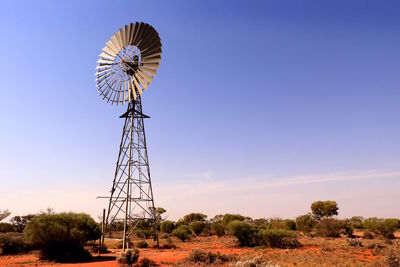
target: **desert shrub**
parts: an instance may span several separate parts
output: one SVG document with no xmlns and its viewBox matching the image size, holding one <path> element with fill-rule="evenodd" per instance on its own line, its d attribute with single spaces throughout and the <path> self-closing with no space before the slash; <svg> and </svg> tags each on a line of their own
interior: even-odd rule
<svg viewBox="0 0 400 267">
<path fill-rule="evenodd" d="M 346 220 L 348 225 L 353 229 L 364 229 L 363 221 L 363 217 L 359 216 L 355 216 L 351 217 L 352 218 Z"/>
<path fill-rule="evenodd" d="M 9 223 L 0 223 L 0 233 L 14 232 L 13 231 L 13 225 Z"/>
<path fill-rule="evenodd" d="M 141 259 L 138 264 L 138 267 L 152 267 L 159 266 L 155 263 L 156 262 L 148 258 L 145 257 L 141 258 Z"/>
<path fill-rule="evenodd" d="M 263 218 L 260 218 L 253 220 L 253 225 L 258 229 L 267 229 L 269 227 L 268 220 Z"/>
<path fill-rule="evenodd" d="M 347 238 L 346 240 L 350 246 L 361 247 L 363 247 L 362 242 L 360 240 L 353 238 Z"/>
<path fill-rule="evenodd" d="M 155 234 L 154 233 L 153 229 L 137 229 L 135 232 L 137 236 L 141 238 L 145 238 L 147 239 L 151 237 L 151 236 Z"/>
<path fill-rule="evenodd" d="M 294 248 L 299 246 L 301 244 L 297 241 L 295 232 L 291 231 L 292 230 L 276 229 L 264 229 L 266 230 L 261 230 L 259 231 L 259 235 L 264 244 L 270 247 L 281 248 Z"/>
<path fill-rule="evenodd" d="M 203 232 L 204 229 L 205 231 L 206 224 L 204 222 L 200 221 L 194 221 L 194 222 L 190 224 L 190 227 L 195 234 L 198 235 Z"/>
<path fill-rule="evenodd" d="M 244 258 L 229 265 L 231 267 L 256 267 L 260 266 L 267 267 L 280 267 L 280 265 L 271 263 L 270 261 L 266 261 L 263 257 L 263 255 L 257 255 L 257 256 L 253 258 L 249 258 L 245 257 Z"/>
<path fill-rule="evenodd" d="M 310 232 L 316 224 L 317 222 L 313 217 L 311 214 L 306 214 L 296 218 L 295 222 L 296 224 L 296 229 L 305 232 Z"/>
<path fill-rule="evenodd" d="M 222 254 L 218 253 L 206 252 L 202 250 L 193 250 L 185 260 L 191 263 L 199 263 L 208 265 L 213 264 L 222 264 L 232 260 L 235 258 Z"/>
<path fill-rule="evenodd" d="M 200 213 L 191 213 L 189 214 L 188 214 L 183 217 L 183 221 L 187 224 L 190 224 L 196 221 L 205 221 L 207 217 L 207 215 Z"/>
<path fill-rule="evenodd" d="M 37 215 L 29 214 L 28 215 L 22 216 L 14 216 L 10 221 L 13 226 L 15 232 L 23 232 L 24 229 L 31 219 L 32 219 Z"/>
<path fill-rule="evenodd" d="M 148 243 L 144 240 L 140 240 L 142 241 L 140 241 L 135 245 L 139 248 L 148 248 Z"/>
<path fill-rule="evenodd" d="M 182 219 L 179 219 L 175 224 L 175 229 L 180 227 L 182 225 L 187 225 L 189 224 Z"/>
<path fill-rule="evenodd" d="M 89 215 L 81 213 L 73 213 L 48 214 L 41 214 L 35 217 L 29 222 L 25 228 L 24 233 L 25 240 L 27 243 L 40 250 L 40 258 L 58 261 L 72 261 L 84 259 L 90 257 L 90 255 L 83 247 L 84 243 L 89 240 L 96 240 L 100 235 L 100 231 L 98 225 Z"/>
<path fill-rule="evenodd" d="M 191 232 L 192 234 L 190 227 L 186 225 L 182 225 L 172 231 L 172 234 L 177 237 L 183 241 L 187 240 L 190 236 Z"/>
<path fill-rule="evenodd" d="M 163 222 L 160 225 L 160 231 L 164 233 L 170 233 L 175 229 L 175 225 L 174 222 L 167 220 Z"/>
<path fill-rule="evenodd" d="M 231 222 L 230 222 L 228 226 L 229 229 L 231 234 L 236 237 L 240 246 L 249 246 L 253 245 L 254 233 L 254 231 L 249 223 L 241 221 L 236 220 Z"/>
<path fill-rule="evenodd" d="M 23 238 L 23 234 L 19 233 L 10 232 L 8 233 L 0 233 L 0 249 L 2 252 L 2 254 L 14 254 L 28 251 L 31 248 L 24 242 Z"/>
<path fill-rule="evenodd" d="M 319 220 L 325 218 L 329 218 L 335 215 L 338 215 L 338 207 L 336 201 L 331 201 L 327 200 L 329 201 L 319 201 L 313 202 L 311 206 L 312 214 Z"/>
<path fill-rule="evenodd" d="M 139 256 L 139 250 L 135 249 L 136 250 L 126 250 L 120 254 L 117 258 L 117 260 L 118 264 L 124 266 L 126 265 L 131 266 L 135 263 L 137 263 Z"/>
<path fill-rule="evenodd" d="M 286 229 L 289 230 L 297 230 L 296 226 L 296 222 L 294 220 L 290 219 L 285 219 Z"/>
<path fill-rule="evenodd" d="M 345 228 L 345 222 L 343 221 L 331 218 L 327 218 L 329 219 L 323 219 L 316 224 L 317 235 L 324 237 L 339 237 L 341 232 L 341 230 Z"/>
<path fill-rule="evenodd" d="M 369 230 L 365 230 L 364 233 L 363 239 L 373 239 L 376 235 L 375 233 Z"/>
<path fill-rule="evenodd" d="M 268 227 L 270 229 L 287 229 L 287 227 L 286 223 L 283 219 L 279 218 L 272 218 L 269 220 Z"/>
<path fill-rule="evenodd" d="M 222 221 L 225 226 L 227 226 L 230 222 L 235 221 L 241 221 L 245 220 L 245 217 L 239 214 L 225 214 L 223 217 Z"/>
<path fill-rule="evenodd" d="M 172 239 L 169 237 L 167 239 L 167 243 L 162 246 L 163 249 L 169 249 L 176 248 L 176 247 L 173 243 Z"/>
<path fill-rule="evenodd" d="M 389 267 L 400 267 L 400 254 L 397 252 L 391 249 L 386 257 L 386 262 Z"/>
<path fill-rule="evenodd" d="M 212 233 L 220 237 L 224 235 L 225 233 L 225 228 L 222 222 L 218 221 L 216 222 L 211 223 L 211 229 Z"/>
<path fill-rule="evenodd" d="M 365 219 L 363 223 L 365 228 L 366 228 L 372 231 L 377 234 L 384 236 L 386 238 L 393 238 L 393 234 L 396 229 L 400 227 L 400 221 L 397 219 L 392 218 L 384 219 L 379 219 L 375 217 L 371 218 Z"/>
</svg>

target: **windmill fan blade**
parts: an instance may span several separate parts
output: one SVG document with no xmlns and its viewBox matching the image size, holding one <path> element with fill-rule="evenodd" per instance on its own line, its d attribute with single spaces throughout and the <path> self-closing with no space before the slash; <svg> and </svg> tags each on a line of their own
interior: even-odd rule
<svg viewBox="0 0 400 267">
<path fill-rule="evenodd" d="M 135 77 L 132 77 L 133 83 L 134 81 L 135 86 L 138 91 L 141 96 L 143 92 L 142 89 L 137 81 Z"/>
<path fill-rule="evenodd" d="M 133 101 L 140 97 L 148 87 L 159 68 L 159 64 L 161 60 L 162 47 L 159 35 L 155 29 L 149 24 L 142 22 L 134 22 L 121 27 L 118 31 L 113 34 L 102 50 L 98 57 L 95 75 L 95 82 L 101 97 L 109 103 L 118 105 Z"/>
<path fill-rule="evenodd" d="M 116 55 L 118 54 L 119 50 L 114 44 L 111 40 L 106 43 L 106 47 L 110 49 L 110 52 L 111 50 L 113 54 Z"/>
<path fill-rule="evenodd" d="M 115 56 L 109 55 L 109 54 L 105 52 L 101 52 L 101 55 L 100 53 L 99 57 L 109 59 L 113 61 L 115 60 Z"/>
<path fill-rule="evenodd" d="M 150 69 L 144 66 L 140 67 L 141 70 L 147 73 L 152 75 L 153 76 L 157 75 L 156 74 L 156 71 L 152 69 Z"/>
<path fill-rule="evenodd" d="M 142 71 L 139 70 L 138 74 L 149 84 L 152 82 L 152 77 L 150 77 Z"/>
<path fill-rule="evenodd" d="M 142 80 L 142 79 L 138 73 L 135 73 L 135 76 L 137 80 L 138 80 L 140 84 L 143 88 L 145 90 L 147 90 L 148 86 L 148 83 Z"/>
<path fill-rule="evenodd" d="M 127 43 L 126 42 L 126 36 L 125 27 L 124 27 L 122 28 L 121 28 L 119 33 L 120 33 L 122 43 L 122 47 L 125 47 Z"/>
<path fill-rule="evenodd" d="M 143 66 L 147 68 L 158 69 L 159 65 L 158 63 L 142 63 Z"/>
</svg>

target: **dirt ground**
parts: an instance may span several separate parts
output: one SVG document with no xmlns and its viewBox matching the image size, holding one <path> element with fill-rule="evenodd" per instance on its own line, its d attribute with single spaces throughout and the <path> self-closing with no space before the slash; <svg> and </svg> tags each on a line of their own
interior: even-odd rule
<svg viewBox="0 0 400 267">
<path fill-rule="evenodd" d="M 140 249 L 140 257 L 146 257 L 151 259 L 162 266 L 172 266 L 181 265 L 190 266 L 191 264 L 184 264 L 183 260 L 189 255 L 192 250 L 196 249 L 229 255 L 236 255 L 237 261 L 241 261 L 250 260 L 258 257 L 262 257 L 265 263 L 281 266 L 387 266 L 387 256 L 392 250 L 400 256 L 400 248 L 396 241 L 389 243 L 384 240 L 368 240 L 360 239 L 362 246 L 350 246 L 345 238 L 328 239 L 320 238 L 310 238 L 304 237 L 299 239 L 303 246 L 296 249 L 247 248 L 238 248 L 233 237 L 222 237 L 210 236 L 208 237 L 197 237 L 185 243 L 173 238 L 173 242 L 177 248 L 173 249 L 158 249 L 148 248 Z M 121 249 L 113 248 L 116 244 L 111 241 L 109 243 L 110 253 L 99 255 L 93 253 L 94 259 L 90 262 L 64 264 L 40 261 L 36 253 L 25 254 L 23 255 L 0 256 L 0 266 L 4 267 L 9 266 L 38 266 L 45 267 L 49 266 L 76 267 L 83 266 L 81 267 L 102 266 L 107 267 L 118 266 L 115 259 Z M 166 244 L 166 240 L 161 239 L 160 245 Z M 153 241 L 147 240 L 148 245 L 153 245 Z"/>
</svg>

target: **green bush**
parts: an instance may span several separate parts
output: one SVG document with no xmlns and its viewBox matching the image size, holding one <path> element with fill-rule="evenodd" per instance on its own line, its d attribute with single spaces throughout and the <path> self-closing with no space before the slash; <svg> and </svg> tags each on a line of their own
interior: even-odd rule
<svg viewBox="0 0 400 267">
<path fill-rule="evenodd" d="M 190 236 L 191 232 L 192 234 L 190 227 L 186 225 L 182 225 L 172 231 L 172 234 L 177 237 L 183 241 L 187 240 Z"/>
<path fill-rule="evenodd" d="M 2 254 L 14 254 L 28 251 L 30 249 L 28 245 L 23 241 L 23 234 L 19 233 L 11 232 L 7 232 L 9 233 L 0 233 L 0 251 L 2 251 Z"/>
<path fill-rule="evenodd" d="M 204 222 L 200 221 L 194 221 L 194 222 L 190 224 L 190 227 L 196 235 L 198 235 L 203 232 L 204 228 L 205 230 L 206 224 Z"/>
<path fill-rule="evenodd" d="M 379 219 L 375 217 L 371 218 L 369 218 L 365 220 L 364 220 L 363 224 L 365 228 L 370 230 L 377 234 L 384 236 L 386 238 L 393 238 L 393 234 L 396 229 L 400 228 L 400 221 L 397 219 L 392 218 L 384 219 Z"/>
<path fill-rule="evenodd" d="M 220 237 L 224 235 L 225 233 L 225 228 L 222 222 L 218 221 L 216 222 L 211 223 L 211 229 L 212 233 Z"/>
<path fill-rule="evenodd" d="M 185 260 L 191 263 L 202 264 L 211 265 L 213 264 L 222 265 L 227 262 L 232 260 L 234 258 L 223 254 L 218 253 L 206 252 L 202 250 L 196 249 L 198 250 L 193 250 Z"/>
<path fill-rule="evenodd" d="M 267 229 L 265 230 L 260 230 L 259 232 L 259 236 L 264 243 L 266 245 L 270 247 L 281 248 L 294 248 L 299 246 L 301 244 L 297 241 L 295 232 L 289 230 L 279 229 Z"/>
<path fill-rule="evenodd" d="M 142 258 L 141 258 L 138 264 L 138 267 L 152 267 L 159 266 L 155 263 L 156 262 L 148 258 L 144 257 Z"/>
<path fill-rule="evenodd" d="M 142 241 L 140 241 L 135 245 L 139 248 L 148 248 L 148 243 L 144 240 L 140 240 Z"/>
<path fill-rule="evenodd" d="M 170 221 L 167 220 L 167 221 L 162 222 L 160 225 L 160 231 L 164 233 L 170 233 L 175 229 L 175 225 L 174 222 Z"/>
<path fill-rule="evenodd" d="M 296 230 L 296 224 L 294 220 L 288 219 L 282 220 L 284 219 L 276 218 L 272 218 L 267 225 L 267 228 L 271 229 L 275 229 L 292 230 Z"/>
<path fill-rule="evenodd" d="M 13 232 L 14 230 L 13 229 L 13 225 L 9 223 L 0 223 L 0 233 L 1 233 Z"/>
<path fill-rule="evenodd" d="M 41 214 L 33 218 L 26 226 L 24 232 L 25 241 L 32 246 L 40 250 L 40 255 L 42 259 L 54 260 L 63 262 L 81 260 L 90 257 L 90 254 L 84 250 L 84 243 L 89 240 L 94 240 L 100 237 L 100 231 L 98 225 L 89 215 L 81 213 L 71 213 L 47 214 Z"/>
<path fill-rule="evenodd" d="M 222 221 L 225 226 L 227 226 L 230 222 L 235 221 L 241 221 L 245 220 L 245 217 L 239 214 L 225 214 L 223 217 Z"/>
<path fill-rule="evenodd" d="M 318 235 L 324 237 L 339 237 L 341 232 L 345 229 L 346 225 L 347 224 L 343 221 L 331 218 L 327 218 L 329 219 L 324 219 L 320 220 L 316 226 L 317 234 Z"/>
<path fill-rule="evenodd" d="M 117 258 L 117 262 L 121 265 L 126 265 L 131 266 L 135 263 L 137 263 L 139 256 L 139 250 L 135 249 L 136 250 L 126 250 L 120 254 Z"/>
<path fill-rule="evenodd" d="M 249 223 L 237 220 L 230 222 L 228 226 L 229 229 L 231 234 L 236 237 L 240 246 L 249 246 L 253 245 L 254 233 L 254 231 L 252 227 Z"/>
<path fill-rule="evenodd" d="M 311 214 L 306 214 L 296 218 L 296 229 L 300 231 L 306 232 L 310 232 L 316 224 L 317 222 L 313 217 Z"/>
<path fill-rule="evenodd" d="M 190 224 L 196 221 L 205 221 L 207 217 L 207 215 L 200 213 L 191 213 L 189 214 L 188 214 L 183 217 L 183 221 L 187 224 Z"/>
<path fill-rule="evenodd" d="M 137 236 L 141 238 L 145 238 L 147 239 L 154 235 L 154 230 L 152 229 L 137 229 L 135 232 Z"/>
</svg>

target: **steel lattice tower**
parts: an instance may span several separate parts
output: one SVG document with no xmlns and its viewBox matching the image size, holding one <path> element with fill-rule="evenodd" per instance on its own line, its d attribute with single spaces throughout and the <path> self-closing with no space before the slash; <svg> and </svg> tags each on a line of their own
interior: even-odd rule
<svg viewBox="0 0 400 267">
<path fill-rule="evenodd" d="M 127 111 L 119 117 L 125 119 L 116 168 L 111 193 L 109 200 L 108 210 L 106 215 L 104 232 L 108 232 L 112 231 L 112 223 L 118 220 L 124 220 L 124 229 L 123 248 L 129 247 L 127 241 L 135 225 L 139 220 L 146 219 L 150 220 L 152 225 L 156 227 L 154 201 L 151 182 L 144 124 L 144 118 L 150 118 L 142 113 L 142 108 L 141 97 L 139 96 L 128 104 Z"/>
<path fill-rule="evenodd" d="M 117 221 L 123 221 L 123 251 L 127 248 L 130 235 L 137 224 L 143 220 L 149 220 L 150 226 L 154 228 L 155 239 L 158 243 L 156 228 L 157 219 L 152 189 L 145 133 L 144 124 L 144 118 L 150 118 L 142 113 L 142 107 L 141 96 L 149 87 L 159 67 L 162 51 L 161 40 L 156 30 L 149 24 L 142 22 L 135 22 L 126 25 L 115 32 L 100 53 L 96 68 L 96 84 L 101 97 L 110 104 L 123 105 L 128 104 L 127 111 L 120 117 L 125 120 L 111 192 L 109 197 L 100 197 L 109 199 L 107 213 L 103 209 L 102 235 L 101 242 L 104 242 L 105 233 L 111 233 Z"/>
</svg>

